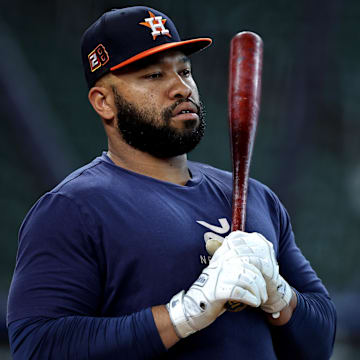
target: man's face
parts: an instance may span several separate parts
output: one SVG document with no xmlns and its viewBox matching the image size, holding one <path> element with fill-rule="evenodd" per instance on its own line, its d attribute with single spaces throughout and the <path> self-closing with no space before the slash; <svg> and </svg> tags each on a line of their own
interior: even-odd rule
<svg viewBox="0 0 360 360">
<path fill-rule="evenodd" d="M 198 90 L 191 74 L 190 61 L 181 52 L 169 52 L 157 56 L 149 62 L 137 65 L 115 74 L 118 81 L 112 87 L 117 113 L 118 129 L 125 142 L 137 149 L 159 158 L 167 158 L 181 155 L 190 151 L 197 145 L 203 136 L 205 127 L 204 110 L 199 98 Z"/>
</svg>

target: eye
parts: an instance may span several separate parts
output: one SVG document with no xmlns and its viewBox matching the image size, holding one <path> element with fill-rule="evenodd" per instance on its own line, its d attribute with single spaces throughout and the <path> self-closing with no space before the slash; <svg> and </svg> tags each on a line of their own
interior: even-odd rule
<svg viewBox="0 0 360 360">
<path fill-rule="evenodd" d="M 180 72 L 181 76 L 188 77 L 192 76 L 191 75 L 191 70 L 188 68 L 185 69 Z"/>
<path fill-rule="evenodd" d="M 144 78 L 152 80 L 158 79 L 162 77 L 162 73 L 158 72 L 156 72 L 154 73 L 146 74 L 144 77 Z"/>
</svg>

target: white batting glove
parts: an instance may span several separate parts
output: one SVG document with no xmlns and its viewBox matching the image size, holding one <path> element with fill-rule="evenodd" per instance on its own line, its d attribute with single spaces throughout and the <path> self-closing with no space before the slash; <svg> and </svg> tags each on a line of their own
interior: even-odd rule
<svg viewBox="0 0 360 360">
<path fill-rule="evenodd" d="M 272 243 L 259 233 L 248 233 L 239 231 L 235 231 L 226 237 L 222 245 L 215 253 L 214 257 L 221 257 L 223 253 L 228 253 L 231 248 L 234 251 L 245 261 L 247 261 L 258 268 L 262 274 L 266 282 L 268 300 L 260 305 L 265 312 L 273 314 L 275 318 L 279 316 L 279 312 L 284 308 L 289 305 L 292 295 L 292 289 L 279 273 L 279 269 Z"/>
<path fill-rule="evenodd" d="M 195 332 L 208 326 L 219 316 L 225 311 L 224 304 L 230 300 L 238 301 L 256 307 L 267 301 L 266 285 L 262 275 L 258 269 L 251 264 L 242 261 L 240 257 L 233 251 L 225 252 L 223 257 L 218 256 L 216 261 L 211 260 L 208 266 L 203 271 L 198 279 L 190 288 L 186 293 L 182 291 L 173 297 L 167 305 L 170 317 L 176 332 L 180 338 L 184 338 Z"/>
</svg>

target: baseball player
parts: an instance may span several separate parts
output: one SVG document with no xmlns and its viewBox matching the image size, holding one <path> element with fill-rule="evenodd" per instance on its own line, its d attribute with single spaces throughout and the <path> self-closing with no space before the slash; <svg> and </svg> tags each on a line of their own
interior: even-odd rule
<svg viewBox="0 0 360 360">
<path fill-rule="evenodd" d="M 8 322 L 10 345 L 14 359 L 217 359 L 329 359 L 334 341 L 336 316 L 334 307 L 324 286 L 295 243 L 288 214 L 274 193 L 261 183 L 250 178 L 248 194 L 246 232 L 230 232 L 232 185 L 232 174 L 203 164 L 188 161 L 186 154 L 198 144 L 204 133 L 204 111 L 191 71 L 190 55 L 211 45 L 209 37 L 181 40 L 175 26 L 168 16 L 154 9 L 139 6 L 108 11 L 86 30 L 82 39 L 82 59 L 89 92 L 89 101 L 101 119 L 108 139 L 108 150 L 87 165 L 77 170 L 37 201 L 24 220 L 20 231 L 17 261 L 9 295 Z M 210 238 L 223 244 L 211 258 L 206 252 L 205 244 Z M 236 312 L 225 310 L 229 300 L 241 303 Z"/>
</svg>

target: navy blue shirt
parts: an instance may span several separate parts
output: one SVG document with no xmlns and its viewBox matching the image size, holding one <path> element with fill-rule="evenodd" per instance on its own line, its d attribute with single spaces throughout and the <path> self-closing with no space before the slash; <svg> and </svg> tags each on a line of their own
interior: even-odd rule
<svg viewBox="0 0 360 360">
<path fill-rule="evenodd" d="M 248 307 L 238 313 L 226 312 L 207 328 L 179 342 L 168 351 L 163 346 L 151 314 L 151 306 L 165 304 L 179 291 L 188 289 L 209 262 L 204 242 L 210 237 L 224 237 L 230 232 L 231 216 L 232 174 L 202 164 L 189 162 L 189 167 L 192 177 L 185 186 L 169 183 L 129 171 L 115 165 L 105 154 L 73 173 L 35 204 L 25 219 L 20 230 L 17 261 L 9 296 L 8 317 L 10 344 L 14 359 L 134 359 L 153 358 L 186 359 L 231 359 L 235 358 L 272 359 L 281 358 L 328 359 L 331 353 L 335 331 L 335 311 L 326 289 L 296 245 L 287 212 L 276 197 L 267 187 L 252 179 L 249 183 L 247 207 L 246 231 L 262 233 L 274 246 L 282 275 L 297 292 L 298 305 L 289 323 L 281 327 L 270 327 L 262 310 Z"/>
</svg>

